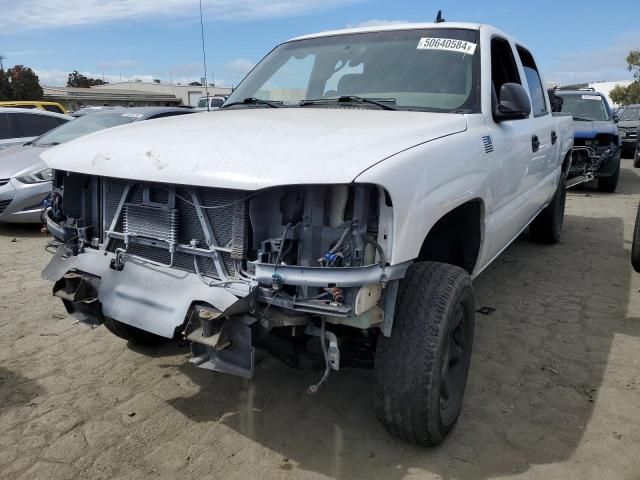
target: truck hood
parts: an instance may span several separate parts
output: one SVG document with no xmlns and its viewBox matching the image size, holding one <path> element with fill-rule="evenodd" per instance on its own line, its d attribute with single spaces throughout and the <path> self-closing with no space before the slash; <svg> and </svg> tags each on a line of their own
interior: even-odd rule
<svg viewBox="0 0 640 480">
<path fill-rule="evenodd" d="M 45 147 L 37 147 L 30 145 L 17 145 L 0 151 L 0 178 L 11 178 L 26 171 L 37 170 L 39 167 L 46 168 L 39 156 L 45 149 Z"/>
<path fill-rule="evenodd" d="M 574 121 L 575 134 L 575 138 L 593 139 L 598 134 L 605 134 L 616 135 L 616 125 L 611 121 Z"/>
<path fill-rule="evenodd" d="M 69 142 L 43 153 L 42 158 L 51 168 L 87 174 L 168 183 L 236 189 L 255 190 L 277 185 L 296 184 L 349 183 L 369 167 L 413 146 L 466 130 L 467 123 L 465 115 L 381 110 L 309 107 L 305 108 L 256 108 L 207 112 L 131 124 L 94 133 Z"/>
</svg>

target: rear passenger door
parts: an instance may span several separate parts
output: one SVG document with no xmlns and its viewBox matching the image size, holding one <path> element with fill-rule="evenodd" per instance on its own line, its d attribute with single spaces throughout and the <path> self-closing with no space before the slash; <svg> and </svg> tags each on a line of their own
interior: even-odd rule
<svg viewBox="0 0 640 480">
<path fill-rule="evenodd" d="M 556 183 L 556 168 L 558 164 L 559 151 L 558 134 L 555 130 L 556 123 L 550 112 L 550 107 L 536 63 L 530 52 L 523 47 L 517 46 L 517 50 L 532 103 L 531 123 L 533 127 L 532 134 L 532 156 L 528 171 L 533 181 L 530 192 L 533 215 L 543 206 L 555 191 Z"/>
</svg>

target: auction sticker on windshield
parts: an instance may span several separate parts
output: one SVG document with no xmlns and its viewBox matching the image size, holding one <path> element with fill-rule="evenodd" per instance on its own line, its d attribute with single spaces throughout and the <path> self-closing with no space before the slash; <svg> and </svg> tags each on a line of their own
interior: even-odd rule
<svg viewBox="0 0 640 480">
<path fill-rule="evenodd" d="M 421 38 L 418 45 L 417 49 L 422 50 L 440 50 L 456 52 L 473 55 L 475 52 L 477 44 L 461 40 L 442 38 Z"/>
<path fill-rule="evenodd" d="M 582 99 L 585 100 L 597 100 L 597 101 L 601 100 L 601 97 L 597 95 L 582 95 Z"/>
</svg>

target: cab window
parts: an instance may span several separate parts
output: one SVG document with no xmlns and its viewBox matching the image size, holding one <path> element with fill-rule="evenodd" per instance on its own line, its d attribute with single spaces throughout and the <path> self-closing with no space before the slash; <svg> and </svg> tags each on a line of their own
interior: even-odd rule
<svg viewBox="0 0 640 480">
<path fill-rule="evenodd" d="M 532 55 L 525 49 L 518 46 L 517 51 L 523 66 L 524 72 L 526 77 L 532 104 L 532 112 L 536 118 L 537 117 L 546 115 L 548 111 L 544 95 L 544 91 L 538 70 Z"/>
</svg>

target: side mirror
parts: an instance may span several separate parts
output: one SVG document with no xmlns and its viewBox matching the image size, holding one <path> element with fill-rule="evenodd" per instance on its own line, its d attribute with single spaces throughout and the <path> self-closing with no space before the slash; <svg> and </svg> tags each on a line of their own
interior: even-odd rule
<svg viewBox="0 0 640 480">
<path fill-rule="evenodd" d="M 620 119 L 620 118 L 619 114 L 615 113 L 613 115 L 613 119 L 614 123 L 618 123 Z"/>
<path fill-rule="evenodd" d="M 501 88 L 498 105 L 494 114 L 494 119 L 498 122 L 528 118 L 531 112 L 531 103 L 528 95 L 522 85 L 514 83 L 504 83 Z"/>
</svg>

